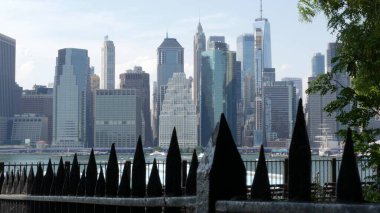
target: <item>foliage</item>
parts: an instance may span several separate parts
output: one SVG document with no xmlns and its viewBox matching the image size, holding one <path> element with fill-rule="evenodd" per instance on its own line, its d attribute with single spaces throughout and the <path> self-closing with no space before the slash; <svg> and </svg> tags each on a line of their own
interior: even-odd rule
<svg viewBox="0 0 380 213">
<path fill-rule="evenodd" d="M 355 145 L 356 150 L 362 153 L 369 154 L 369 166 L 380 166 L 380 161 L 379 146 L 370 147 L 370 143 L 376 140 L 380 133 L 380 129 L 370 126 L 369 122 L 376 117 L 380 116 L 380 76 L 378 73 L 380 69 L 380 0 L 367 1 L 347 0 L 299 0 L 298 6 L 302 21 L 310 22 L 318 13 L 322 13 L 326 16 L 328 23 L 327 27 L 329 31 L 337 36 L 337 56 L 331 60 L 335 65 L 331 72 L 319 76 L 316 80 L 311 82 L 307 93 L 319 93 L 323 95 L 334 92 L 338 92 L 338 97 L 324 108 L 329 113 L 337 112 L 336 120 L 356 130 L 353 134 L 353 139 L 357 142 Z M 336 80 L 335 76 L 343 72 L 347 73 L 351 81 L 350 87 L 345 87 Z M 346 131 L 340 131 L 339 134 L 344 135 Z"/>
</svg>

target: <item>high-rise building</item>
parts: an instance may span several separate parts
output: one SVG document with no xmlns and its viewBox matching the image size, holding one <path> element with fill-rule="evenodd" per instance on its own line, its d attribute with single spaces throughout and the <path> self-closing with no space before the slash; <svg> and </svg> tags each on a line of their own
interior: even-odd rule
<svg viewBox="0 0 380 213">
<path fill-rule="evenodd" d="M 158 48 L 157 51 L 158 62 L 157 67 L 157 88 L 156 92 L 157 98 L 155 103 L 155 107 L 157 111 L 155 114 L 157 120 L 153 122 L 159 125 L 159 117 L 161 110 L 161 108 L 167 86 L 168 81 L 173 75 L 173 73 L 184 72 L 184 50 L 182 46 L 178 42 L 175 38 L 170 38 L 167 36 Z M 159 126 L 156 124 L 154 132 L 159 133 Z"/>
<path fill-rule="evenodd" d="M 259 145 L 265 143 L 263 140 L 265 135 L 263 132 L 264 124 L 264 119 L 265 107 L 263 95 L 263 74 L 265 68 L 272 68 L 271 51 L 271 41 L 270 24 L 268 19 L 262 17 L 255 19 L 254 26 L 255 45 L 254 58 L 255 68 L 254 72 L 255 86 L 255 108 L 256 122 L 254 134 L 255 145 Z"/>
<path fill-rule="evenodd" d="M 22 114 L 20 115 L 16 115 L 13 117 L 12 132 L 11 138 L 12 144 L 16 144 L 29 145 L 35 147 L 38 141 L 48 141 L 48 119 L 46 116 L 34 114 Z"/>
<path fill-rule="evenodd" d="M 325 73 L 325 59 L 324 55 L 320 53 L 316 53 L 312 58 L 312 77 L 316 77 L 320 75 L 321 74 Z"/>
<path fill-rule="evenodd" d="M 265 102 L 265 106 L 264 108 L 266 113 L 264 114 L 265 118 L 264 124 L 266 129 L 266 137 L 272 133 L 276 134 L 278 138 L 283 139 L 290 139 L 291 137 L 294 122 L 295 122 L 296 109 L 295 88 L 293 82 L 287 81 L 276 81 L 273 85 L 265 86 L 263 88 L 263 94 Z"/>
<path fill-rule="evenodd" d="M 194 59 L 194 70 L 193 74 L 194 78 L 193 97 L 194 102 L 196 107 L 197 113 L 199 113 L 199 102 L 200 90 L 201 60 L 201 53 L 206 50 L 206 41 L 202 26 L 200 22 L 199 22 L 197 27 L 197 31 L 194 37 L 194 41 L 193 45 L 194 51 L 193 55 Z"/>
<path fill-rule="evenodd" d="M 133 69 L 127 70 L 126 73 L 119 74 L 120 80 L 120 89 L 136 89 L 136 96 L 141 99 L 141 111 L 140 113 L 142 117 L 142 138 L 146 146 L 154 146 L 153 142 L 152 133 L 151 121 L 150 104 L 150 87 L 149 78 L 150 80 L 149 74 L 143 71 L 142 67 L 137 66 Z"/>
<path fill-rule="evenodd" d="M 237 134 L 241 131 L 238 130 L 238 116 L 237 118 L 238 110 L 238 106 L 240 102 L 241 98 L 241 62 L 236 62 L 236 52 L 232 51 L 227 51 L 226 53 L 227 67 L 225 76 L 224 95 L 225 104 L 224 105 L 224 112 L 227 120 L 229 124 L 230 129 L 236 145 L 241 146 L 241 140 L 238 140 Z"/>
<path fill-rule="evenodd" d="M 47 132 L 48 136 L 45 140 L 49 145 L 52 141 L 53 121 L 53 88 L 49 88 L 45 86 L 39 85 L 34 85 L 33 90 L 24 90 L 21 99 L 20 110 L 20 114 L 34 114 L 48 118 L 47 119 Z"/>
<path fill-rule="evenodd" d="M 243 102 L 244 111 L 248 113 L 246 114 L 251 114 L 252 109 L 254 105 L 254 95 L 255 97 L 254 88 L 255 88 L 254 81 L 254 47 L 255 43 L 253 34 L 242 34 L 237 39 L 237 43 L 236 60 L 241 62 L 241 91 Z"/>
<path fill-rule="evenodd" d="M 302 78 L 290 77 L 286 77 L 281 79 L 283 80 L 281 81 L 289 81 L 293 82 L 293 84 L 296 89 L 296 100 L 297 100 L 303 97 L 303 93 Z"/>
<path fill-rule="evenodd" d="M 209 36 L 208 40 L 207 41 L 207 50 L 212 49 L 213 47 L 213 43 L 216 42 L 225 43 L 225 37 L 223 36 Z"/>
<path fill-rule="evenodd" d="M 53 107 L 53 146 L 58 147 L 84 147 L 86 140 L 86 134 L 88 118 L 87 117 L 87 107 L 89 82 L 89 74 L 90 70 L 89 63 L 88 51 L 83 49 L 65 48 L 58 51 L 58 56 L 56 60 L 55 80 L 54 84 Z"/>
<path fill-rule="evenodd" d="M 202 146 L 206 146 L 216 125 L 219 121 L 221 113 L 225 113 L 225 114 L 235 141 L 237 132 L 237 122 L 238 105 L 241 98 L 240 74 L 241 66 L 236 60 L 236 53 L 228 50 L 228 46 L 225 42 L 215 41 L 209 44 L 210 49 L 202 53 L 202 63 L 201 86 L 200 130 L 200 140 Z M 239 145 L 241 141 L 236 141 Z"/>
<path fill-rule="evenodd" d="M 100 85 L 101 89 L 115 89 L 115 47 L 113 41 L 108 40 L 108 36 L 105 36 L 103 46 L 101 50 L 102 54 L 102 58 L 101 65 L 102 66 L 101 73 L 101 81 Z"/>
<path fill-rule="evenodd" d="M 10 138 L 10 130 L 9 125 L 14 114 L 17 113 L 22 90 L 15 82 L 15 72 L 16 50 L 16 40 L 12 38 L 2 34 L 0 34 L 0 143 L 4 142 Z"/>
<path fill-rule="evenodd" d="M 273 85 L 276 80 L 275 79 L 275 68 L 264 68 L 262 78 L 262 82 L 263 86 L 268 86 Z"/>
<path fill-rule="evenodd" d="M 322 129 L 330 134 L 334 134 L 338 131 L 347 128 L 336 120 L 337 112 L 328 113 L 323 109 L 331 102 L 336 100 L 341 90 L 341 86 L 346 87 L 350 86 L 350 79 L 347 73 L 343 72 L 341 73 L 335 73 L 333 77 L 332 84 L 337 86 L 338 90 L 334 92 L 326 94 L 322 96 L 318 93 L 314 94 L 309 94 L 306 109 L 308 121 L 307 125 L 309 134 L 309 139 L 313 147 L 319 147 L 319 143 L 320 139 L 317 139 L 316 136 L 321 136 L 322 132 Z M 336 64 L 336 62 L 332 62 L 332 58 L 336 57 L 337 51 L 337 43 L 329 43 L 326 56 L 327 72 L 331 72 L 333 68 Z M 309 78 L 309 82 L 316 79 L 316 77 Z M 350 106 L 347 106 L 345 110 L 348 111 L 350 110 Z M 335 134 L 334 137 L 339 141 L 339 137 Z"/>
<path fill-rule="evenodd" d="M 178 142 L 180 148 L 195 148 L 198 144 L 198 139 L 197 116 L 194 104 L 192 100 L 191 88 L 192 80 L 191 78 L 187 79 L 184 73 L 174 73 L 172 78 L 168 82 L 162 109 L 160 116 L 159 141 L 160 147 L 168 148 L 170 143 L 173 129 L 175 126 L 177 134 Z"/>
<path fill-rule="evenodd" d="M 114 142 L 117 147 L 130 148 L 136 147 L 137 140 L 142 131 L 141 102 L 139 97 L 138 97 L 135 89 L 116 89 L 112 90 L 96 90 L 94 100 L 94 147 L 110 147 Z"/>
<path fill-rule="evenodd" d="M 14 102 L 13 98 L 14 96 L 15 76 L 15 71 L 16 49 L 16 40 L 7 36 L 0 34 L 0 104 L 0 117 L 12 117 L 14 113 Z"/>
</svg>

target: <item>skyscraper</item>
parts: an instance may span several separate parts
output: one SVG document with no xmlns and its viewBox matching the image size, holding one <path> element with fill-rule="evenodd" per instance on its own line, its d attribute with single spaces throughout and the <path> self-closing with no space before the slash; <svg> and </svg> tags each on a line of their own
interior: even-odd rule
<svg viewBox="0 0 380 213">
<path fill-rule="evenodd" d="M 237 39 L 237 43 L 236 60 L 241 62 L 241 91 L 243 102 L 244 111 L 252 111 L 248 109 L 253 107 L 255 93 L 254 95 L 254 44 L 255 46 L 254 39 L 254 34 L 242 34 Z"/>
<path fill-rule="evenodd" d="M 225 43 L 225 37 L 223 36 L 209 36 L 208 40 L 207 41 L 207 50 L 212 49 L 213 47 L 213 43 L 216 42 Z"/>
<path fill-rule="evenodd" d="M 240 90 L 241 89 L 240 84 L 240 63 L 237 63 L 236 58 L 236 53 L 228 50 L 228 46 L 226 43 L 218 41 L 214 41 L 209 44 L 210 49 L 202 53 L 201 94 L 200 129 L 200 138 L 202 146 L 206 146 L 216 125 L 219 121 L 221 113 L 225 113 L 234 139 L 236 140 L 237 128 L 237 114 L 239 101 L 241 97 Z"/>
<path fill-rule="evenodd" d="M 161 108 L 167 86 L 168 81 L 173 75 L 173 73 L 184 72 L 184 50 L 182 46 L 178 42 L 175 38 L 168 38 L 167 36 L 158 48 L 157 51 L 158 62 L 157 69 L 157 89 L 156 93 L 157 97 L 155 105 L 157 111 L 155 116 L 156 116 L 157 121 L 153 121 L 159 125 L 159 117 L 161 110 Z M 157 125 L 156 128 L 157 128 L 154 132 L 158 133 L 159 126 Z"/>
<path fill-rule="evenodd" d="M 15 71 L 16 43 L 15 39 L 9 37 L 2 34 L 0 34 L 0 104 L 0 116 L 5 117 L 12 117 L 14 113 L 13 108 L 14 110 L 13 101 L 15 81 Z"/>
<path fill-rule="evenodd" d="M 184 73 L 174 73 L 172 78 L 168 82 L 167 88 L 159 121 L 160 122 L 159 135 L 159 141 L 160 147 L 168 148 L 170 143 L 173 129 L 175 126 L 177 134 L 178 142 L 180 148 L 195 148 L 198 144 L 198 139 L 197 116 L 194 103 L 193 105 L 191 90 L 192 78 L 187 79 Z"/>
<path fill-rule="evenodd" d="M 15 76 L 16 40 L 7 36 L 0 34 L 0 143 L 7 139 L 8 135 L 8 120 L 14 115 L 15 101 L 15 91 L 16 89 Z"/>
<path fill-rule="evenodd" d="M 255 129 L 254 144 L 259 145 L 263 143 L 265 133 L 263 133 L 264 123 L 264 117 L 265 109 L 264 100 L 262 92 L 263 83 L 262 85 L 263 77 L 263 73 L 265 68 L 272 68 L 271 51 L 271 41 L 270 24 L 268 19 L 260 17 L 260 18 L 255 19 L 254 25 L 255 47 L 254 57 L 255 59 L 255 72 L 254 76 L 255 82 L 255 103 L 256 124 Z"/>
<path fill-rule="evenodd" d="M 120 89 L 136 89 L 136 96 L 141 99 L 141 112 L 140 112 L 142 119 L 142 138 L 146 146 L 153 146 L 152 131 L 151 123 L 150 102 L 150 87 L 149 78 L 150 80 L 149 74 L 143 71 L 141 67 L 137 66 L 133 69 L 127 70 L 126 73 L 119 74 L 120 80 Z"/>
<path fill-rule="evenodd" d="M 203 29 L 200 22 L 199 22 L 197 27 L 197 31 L 194 37 L 194 45 L 193 43 L 194 51 L 193 55 L 194 59 L 194 70 L 193 74 L 194 78 L 193 97 L 194 103 L 196 107 L 197 113 L 199 113 L 199 99 L 200 93 L 199 95 L 200 89 L 200 82 L 201 62 L 201 53 L 206 50 L 206 43 L 205 34 L 203 33 Z"/>
<path fill-rule="evenodd" d="M 289 77 L 282 78 L 282 81 L 288 81 L 293 82 L 293 84 L 296 89 L 296 100 L 298 100 L 298 99 L 303 97 L 303 93 L 302 78 L 290 77 Z"/>
<path fill-rule="evenodd" d="M 105 38 L 102 49 L 102 56 L 101 67 L 102 65 L 101 74 L 101 86 L 100 84 L 101 89 L 115 89 L 115 47 L 113 41 L 108 40 L 108 36 L 105 36 Z"/>
<path fill-rule="evenodd" d="M 326 94 L 322 96 L 318 93 L 314 94 L 309 94 L 306 109 L 308 121 L 309 140 L 310 140 L 313 147 L 319 147 L 318 139 L 316 139 L 316 136 L 320 136 L 322 133 L 321 127 L 322 128 L 329 133 L 334 134 L 338 131 L 347 128 L 336 120 L 337 112 L 327 113 L 324 109 L 328 104 L 337 99 L 339 94 L 341 90 L 341 86 L 348 87 L 350 84 L 350 80 L 348 75 L 344 72 L 341 73 L 335 73 L 333 76 L 332 84 L 337 86 L 338 90 L 334 92 Z M 332 58 L 336 57 L 337 51 L 337 43 L 328 43 L 326 55 L 327 72 L 331 72 L 336 63 L 332 62 Z M 316 79 L 316 77 L 309 78 L 309 82 Z M 345 110 L 348 111 L 349 109 L 348 105 Z M 337 137 L 337 135 L 333 136 Z"/>
<path fill-rule="evenodd" d="M 296 113 L 296 108 L 295 89 L 292 81 L 275 81 L 272 85 L 264 86 L 263 89 L 264 102 L 265 106 L 264 108 L 266 113 L 263 115 L 268 116 L 266 115 L 270 114 L 269 119 L 265 119 L 264 123 L 266 128 L 266 137 L 268 134 L 275 133 L 277 137 L 283 139 L 287 139 L 291 138 L 292 131 Z M 260 145 L 259 143 L 255 145 Z"/>
<path fill-rule="evenodd" d="M 316 77 L 320 75 L 321 74 L 325 73 L 325 59 L 324 55 L 320 53 L 316 53 L 312 58 L 312 77 Z"/>
<path fill-rule="evenodd" d="M 89 65 L 89 59 L 87 50 L 82 49 L 66 48 L 58 51 L 58 56 L 56 62 L 53 102 L 53 146 L 60 147 L 83 147 L 86 141 L 87 113 L 88 86 L 90 68 Z"/>
</svg>

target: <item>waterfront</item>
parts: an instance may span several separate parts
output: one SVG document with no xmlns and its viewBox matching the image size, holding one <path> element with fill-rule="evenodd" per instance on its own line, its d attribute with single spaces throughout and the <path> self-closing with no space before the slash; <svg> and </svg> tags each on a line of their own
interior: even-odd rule
<svg viewBox="0 0 380 213">
<path fill-rule="evenodd" d="M 14 170 L 15 171 L 20 169 L 18 165 L 34 165 L 34 168 L 40 161 L 45 167 L 50 159 L 52 161 L 54 170 L 56 169 L 62 155 L 64 163 L 66 161 L 72 162 L 73 158 L 73 155 L 67 155 L 67 153 L 58 153 L 54 154 L 50 153 L 29 153 L 7 154 L 2 153 L 0 156 L 0 162 L 4 162 L 6 171 Z M 335 174 L 339 173 L 341 158 L 325 157 L 321 157 L 317 155 L 312 155 L 312 182 L 322 185 L 329 182 L 333 182 L 334 176 L 336 181 L 337 176 L 333 174 L 333 169 L 335 166 Z M 272 184 L 284 184 L 286 180 L 285 175 L 285 158 L 281 157 L 271 157 L 270 154 L 266 154 L 267 164 L 270 182 Z M 242 154 L 241 156 L 245 164 L 247 172 L 247 185 L 251 184 L 252 182 L 257 164 L 258 153 L 253 153 L 249 154 Z M 145 155 L 147 166 L 147 178 L 148 178 L 151 170 L 153 159 L 156 157 L 162 183 L 165 179 L 165 164 L 166 156 L 162 155 L 152 155 L 148 153 Z M 133 162 L 133 153 L 118 153 L 119 168 L 120 176 L 127 160 Z M 358 167 L 362 182 L 371 181 L 366 178 L 374 173 L 369 169 L 364 169 L 364 160 L 358 160 Z M 101 165 L 105 170 L 108 159 L 108 154 L 98 154 L 95 156 L 99 169 Z M 89 155 L 78 155 L 78 161 L 82 169 L 85 168 L 88 161 Z M 184 153 L 181 157 L 183 161 L 187 161 L 187 170 L 189 169 L 191 160 L 191 153 Z"/>
</svg>

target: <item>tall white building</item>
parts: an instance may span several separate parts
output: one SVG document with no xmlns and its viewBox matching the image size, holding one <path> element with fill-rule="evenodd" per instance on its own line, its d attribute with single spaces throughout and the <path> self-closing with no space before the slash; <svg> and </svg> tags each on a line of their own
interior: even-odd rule
<svg viewBox="0 0 380 213">
<path fill-rule="evenodd" d="M 192 100 L 192 94 L 191 89 L 192 79 L 187 79 L 184 73 L 173 73 L 173 77 L 169 80 L 167 89 L 165 95 L 159 120 L 159 146 L 165 148 L 169 147 L 172 132 L 174 127 L 176 128 L 179 146 L 181 148 L 194 148 L 198 145 L 197 134 L 197 118 L 195 106 Z"/>
<path fill-rule="evenodd" d="M 89 63 L 88 51 L 83 49 L 66 48 L 58 51 L 58 56 L 56 60 L 56 65 L 54 86 L 53 105 L 53 146 L 58 147 L 83 147 L 86 141 L 87 127 L 87 102 L 88 96 L 87 92 L 89 75 L 90 70 Z"/>
<path fill-rule="evenodd" d="M 105 38 L 102 49 L 101 70 L 101 81 L 100 85 L 101 89 L 115 89 L 115 47 L 113 41 L 108 40 L 108 36 L 105 36 Z"/>
<path fill-rule="evenodd" d="M 259 145 L 263 143 L 263 135 L 264 119 L 264 112 L 263 85 L 263 73 L 265 68 L 272 68 L 271 53 L 271 42 L 270 25 L 269 20 L 261 17 L 256 19 L 255 18 L 254 27 L 255 44 L 254 61 L 255 71 L 254 75 L 255 81 L 255 98 L 256 106 L 255 104 L 256 123 L 254 144 Z"/>
</svg>

